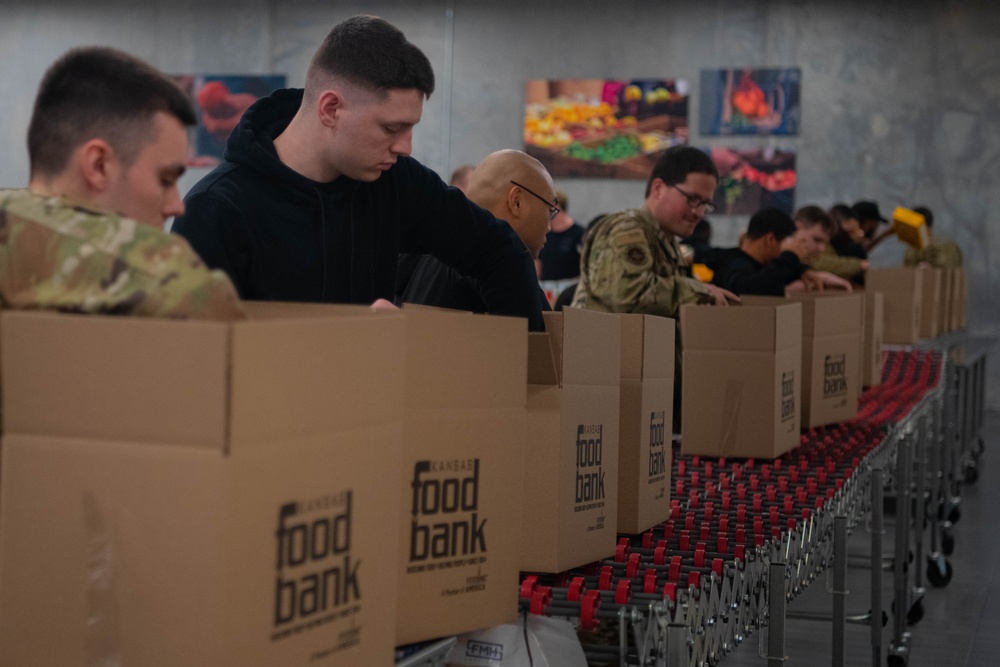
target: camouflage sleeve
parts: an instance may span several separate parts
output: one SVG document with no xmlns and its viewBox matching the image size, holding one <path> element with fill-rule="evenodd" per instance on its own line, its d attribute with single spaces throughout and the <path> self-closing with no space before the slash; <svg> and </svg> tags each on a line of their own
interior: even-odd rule
<svg viewBox="0 0 1000 667">
<path fill-rule="evenodd" d="M 963 266 L 963 258 L 960 247 L 956 243 L 949 241 L 942 241 L 944 242 L 932 243 L 928 249 L 929 260 L 933 266 L 944 268 L 957 268 Z"/>
<path fill-rule="evenodd" d="M 825 271 L 846 279 L 851 279 L 863 272 L 861 259 L 854 257 L 840 256 L 832 252 L 822 252 L 816 258 L 808 262 L 811 267 L 819 271 Z"/>
<path fill-rule="evenodd" d="M 648 237 L 641 229 L 633 228 L 609 234 L 600 245 L 596 244 L 591 248 L 588 282 L 591 290 L 591 298 L 603 303 L 611 312 L 638 312 L 673 317 L 677 317 L 680 305 L 691 303 L 704 303 L 714 301 L 711 289 L 696 279 L 677 274 L 673 267 L 668 267 L 660 274 L 654 270 L 654 258 Z"/>
<path fill-rule="evenodd" d="M 245 319 L 245 313 L 233 284 L 226 274 L 219 270 L 209 270 L 184 238 L 170 234 L 171 242 L 162 249 L 156 247 L 136 248 L 135 252 L 143 254 L 140 266 L 148 266 L 154 269 L 148 277 L 152 284 L 146 291 L 140 309 L 142 315 L 173 318 L 190 318 L 214 320 L 236 320 Z"/>
</svg>

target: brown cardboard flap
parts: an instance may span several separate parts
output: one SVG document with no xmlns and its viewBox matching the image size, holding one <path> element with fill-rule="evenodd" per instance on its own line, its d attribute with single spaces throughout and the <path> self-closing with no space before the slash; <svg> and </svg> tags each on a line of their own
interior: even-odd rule
<svg viewBox="0 0 1000 667">
<path fill-rule="evenodd" d="M 885 293 L 910 292 L 920 295 L 922 289 L 923 273 L 915 268 L 883 268 L 881 269 L 870 269 L 866 274 L 866 289 L 881 291 Z"/>
<path fill-rule="evenodd" d="M 336 304 L 285 302 L 263 301 L 244 301 L 243 305 L 250 320 L 283 319 L 297 319 L 317 317 L 371 316 L 374 311 L 369 306 Z M 391 310 L 376 311 L 382 314 L 396 312 Z"/>
<path fill-rule="evenodd" d="M 527 323 L 524 319 L 438 310 L 409 308 L 404 311 L 407 346 L 406 363 L 406 406 L 412 408 L 446 408 L 450 409 L 508 407 L 524 407 L 527 378 Z"/>
<path fill-rule="evenodd" d="M 229 338 L 229 326 L 222 323 L 136 318 L 73 315 L 24 311 L 2 312 L 3 345 L 2 349 L 3 415 L 5 432 L 12 434 L 63 436 L 219 448 L 225 445 Z"/>
<path fill-rule="evenodd" d="M 621 314 L 621 379 L 673 378 L 675 319 L 650 315 L 628 314 Z"/>
<path fill-rule="evenodd" d="M 863 298 L 862 294 L 830 293 L 814 293 L 800 294 L 789 295 L 789 298 L 801 302 L 803 306 L 802 323 L 803 337 L 818 337 L 856 333 L 861 331 L 863 320 Z"/>
<path fill-rule="evenodd" d="M 543 333 L 531 332 L 528 338 L 528 364 L 527 383 L 533 385 L 559 385 L 559 376 L 557 364 L 552 348 L 553 335 L 549 333 Z"/>
<path fill-rule="evenodd" d="M 643 351 L 644 363 L 642 376 L 644 380 L 653 379 L 673 379 L 674 375 L 676 326 L 676 320 L 669 318 L 649 315 L 644 316 L 645 333 L 643 341 Z"/>
<path fill-rule="evenodd" d="M 643 375 L 643 360 L 645 351 L 644 344 L 644 316 L 637 314 L 619 314 L 621 322 L 621 379 L 641 379 Z"/>
<path fill-rule="evenodd" d="M 621 372 L 620 352 L 621 326 L 617 315 L 595 312 L 577 308 L 562 310 L 562 384 L 618 386 Z"/>
<path fill-rule="evenodd" d="M 778 297 L 755 297 L 746 299 L 743 306 L 718 307 L 697 305 L 684 305 L 680 309 L 683 349 L 698 350 L 741 351 L 776 351 L 800 346 L 802 333 L 802 304 Z"/>
<path fill-rule="evenodd" d="M 273 319 L 233 324 L 232 362 L 231 441 L 234 448 L 286 439 L 340 431 L 383 422 L 389 419 L 384 406 L 401 406 L 405 348 L 401 343 L 404 321 L 402 314 L 379 315 L 362 311 L 358 317 L 322 317 L 298 319 Z"/>
</svg>

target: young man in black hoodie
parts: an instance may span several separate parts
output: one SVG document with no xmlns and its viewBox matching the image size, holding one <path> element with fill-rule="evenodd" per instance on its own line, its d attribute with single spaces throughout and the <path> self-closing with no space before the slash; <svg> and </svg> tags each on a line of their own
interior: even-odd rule
<svg viewBox="0 0 1000 667">
<path fill-rule="evenodd" d="M 184 236 L 209 265 L 227 271 L 244 299 L 354 303 L 366 303 L 393 298 L 399 252 L 432 254 L 461 273 L 479 280 L 490 313 L 527 317 L 531 330 L 542 330 L 541 303 L 532 258 L 511 227 L 468 201 L 460 190 L 448 187 L 435 173 L 410 157 L 413 128 L 421 117 L 423 103 L 434 89 L 434 76 L 428 58 L 396 28 L 376 17 L 358 15 L 335 26 L 317 51 L 307 71 L 305 89 L 278 90 L 249 107 L 228 141 L 223 163 L 200 181 L 185 198 L 186 213 L 177 219 L 172 230 Z"/>
</svg>

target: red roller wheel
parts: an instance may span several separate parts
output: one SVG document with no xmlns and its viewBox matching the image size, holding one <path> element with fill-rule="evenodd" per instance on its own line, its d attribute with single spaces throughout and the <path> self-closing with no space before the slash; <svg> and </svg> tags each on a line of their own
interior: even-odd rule
<svg viewBox="0 0 1000 667">
<path fill-rule="evenodd" d="M 580 601 L 581 598 L 586 591 L 585 581 L 583 577 L 578 576 L 573 578 L 568 588 L 567 595 L 567 599 L 571 601 Z"/>
<path fill-rule="evenodd" d="M 631 586 L 631 582 L 627 580 L 620 580 L 616 588 L 615 601 L 616 604 L 623 605 L 627 604 L 630 600 L 632 592 Z"/>
<path fill-rule="evenodd" d="M 580 613 L 581 626 L 585 631 L 590 632 L 594 631 L 598 626 L 597 612 L 600 606 L 600 595 L 599 591 L 588 591 L 584 596 L 581 604 Z"/>
<path fill-rule="evenodd" d="M 520 594 L 520 598 L 523 599 L 530 600 L 533 592 L 537 583 L 537 576 L 533 575 L 529 575 L 522 581 Z"/>
</svg>

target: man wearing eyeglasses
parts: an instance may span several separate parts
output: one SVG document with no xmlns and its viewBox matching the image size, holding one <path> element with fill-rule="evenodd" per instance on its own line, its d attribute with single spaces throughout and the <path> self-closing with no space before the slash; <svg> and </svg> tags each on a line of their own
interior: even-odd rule
<svg viewBox="0 0 1000 667">
<path fill-rule="evenodd" d="M 521 240 L 533 258 L 537 258 L 545 243 L 551 220 L 561 211 L 554 202 L 556 197 L 551 176 L 539 161 L 518 150 L 501 150 L 486 157 L 472 173 L 468 185 L 468 198 L 474 203 L 489 211 L 496 217 L 507 222 Z M 397 281 L 397 303 L 412 303 L 477 312 L 490 312 L 478 280 L 465 276 L 431 256 L 424 255 L 416 263 L 411 275 L 402 275 L 404 266 L 411 264 L 407 255 L 400 258 L 400 275 Z M 547 309 L 547 301 L 543 300 L 543 308 Z"/>
<path fill-rule="evenodd" d="M 726 305 L 740 301 L 731 291 L 698 280 L 692 276 L 691 267 L 680 252 L 679 239 L 689 237 L 703 216 L 714 211 L 712 199 L 718 180 L 717 169 L 708 154 L 688 146 L 677 146 L 666 150 L 655 165 L 647 183 L 645 205 L 639 209 L 629 209 L 605 217 L 588 231 L 581 257 L 581 274 L 572 306 L 607 312 L 650 314 L 675 318 L 678 322 L 675 350 L 674 430 L 679 432 L 681 360 L 681 338 L 679 334 L 679 308 L 685 304 L 707 304 Z"/>
<path fill-rule="evenodd" d="M 410 157 L 414 127 L 421 119 L 423 103 L 434 90 L 434 75 L 428 58 L 396 28 L 378 17 L 356 16 L 336 25 L 316 52 L 306 72 L 304 89 L 281 89 L 257 101 L 244 114 L 228 141 L 223 163 L 197 183 L 185 199 L 186 213 L 177 219 L 172 229 L 188 239 L 209 266 L 226 271 L 244 299 L 368 304 L 394 298 L 399 252 L 431 253 L 460 272 L 478 279 L 491 312 L 527 318 L 531 330 L 543 330 L 540 299 L 532 256 L 509 226 L 470 202 L 459 189 L 447 186 L 437 174 Z"/>
<path fill-rule="evenodd" d="M 681 305 L 692 303 L 724 305 L 740 301 L 737 296 L 726 290 L 693 278 L 689 265 L 682 256 L 678 240 L 689 236 L 703 216 L 714 211 L 712 199 L 718 180 L 717 169 L 707 154 L 690 146 L 676 146 L 667 150 L 656 163 L 647 184 L 644 208 L 627 210 L 606 217 L 587 233 L 581 260 L 581 276 L 572 306 L 608 312 L 652 314 L 676 318 Z"/>
</svg>

